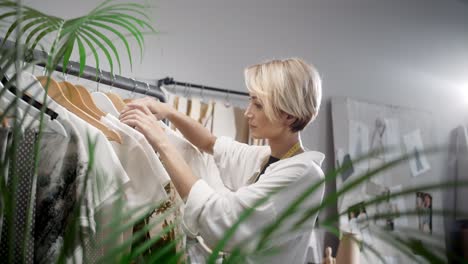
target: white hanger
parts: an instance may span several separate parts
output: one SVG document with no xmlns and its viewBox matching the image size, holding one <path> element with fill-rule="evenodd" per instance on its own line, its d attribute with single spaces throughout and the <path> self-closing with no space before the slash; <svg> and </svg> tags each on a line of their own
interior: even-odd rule
<svg viewBox="0 0 468 264">
<path fill-rule="evenodd" d="M 41 112 L 40 110 L 29 104 L 21 99 L 18 99 L 15 94 L 10 91 L 6 89 L 2 97 L 2 103 L 1 105 L 2 111 L 6 111 L 7 105 L 17 99 L 17 105 L 24 113 L 32 117 L 33 119 L 38 120 L 40 116 Z M 56 120 L 52 120 L 49 116 L 45 114 L 43 119 L 46 127 L 51 129 L 56 132 L 66 137 L 68 136 L 66 131 L 62 124 Z M 0 88 L 2 89 L 5 87 L 0 82 Z M 20 88 L 25 88 L 24 86 Z M 5 103 L 5 105 L 2 104 Z"/>
<path fill-rule="evenodd" d="M 100 109 L 101 111 L 106 112 L 116 117 L 119 117 L 119 113 L 117 109 L 115 107 L 112 102 L 107 95 L 101 92 L 92 92 L 91 95 L 95 103 Z"/>
<path fill-rule="evenodd" d="M 97 81 L 97 86 L 96 91 L 91 93 L 91 95 L 95 103 L 101 110 L 101 111 L 106 112 L 116 117 L 119 117 L 119 113 L 112 102 L 107 95 L 99 91 L 100 77 L 98 83 Z"/>
</svg>

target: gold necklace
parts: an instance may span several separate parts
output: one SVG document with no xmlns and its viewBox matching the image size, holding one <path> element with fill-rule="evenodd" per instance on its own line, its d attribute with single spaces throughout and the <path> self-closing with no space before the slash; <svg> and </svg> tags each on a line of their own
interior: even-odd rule
<svg viewBox="0 0 468 264">
<path fill-rule="evenodd" d="M 300 142 L 296 142 L 280 159 L 281 160 L 294 156 L 299 150 L 302 150 Z M 261 170 L 255 174 L 254 180 L 255 183 L 261 175 L 260 176 L 260 172 L 264 170 L 266 168 L 263 168 L 267 165 L 268 161 L 268 156 L 262 163 Z"/>
<path fill-rule="evenodd" d="M 300 142 L 298 142 L 294 144 L 281 158 L 281 160 L 284 159 L 291 157 L 298 152 L 301 148 Z"/>
</svg>

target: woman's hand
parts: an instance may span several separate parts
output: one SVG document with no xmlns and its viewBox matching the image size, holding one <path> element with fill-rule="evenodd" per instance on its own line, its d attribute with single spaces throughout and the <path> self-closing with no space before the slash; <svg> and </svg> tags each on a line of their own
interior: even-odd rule
<svg viewBox="0 0 468 264">
<path fill-rule="evenodd" d="M 190 192 L 192 187 L 198 179 L 194 174 L 182 156 L 172 144 L 170 144 L 167 136 L 156 117 L 153 114 L 145 102 L 143 102 L 136 105 L 127 107 L 129 108 L 120 115 L 120 121 L 134 128 L 138 131 L 141 132 L 152 146 L 154 150 L 160 154 L 160 158 L 172 180 L 177 191 L 182 198 L 186 198 Z"/>
<path fill-rule="evenodd" d="M 134 128 L 138 131 L 143 134 L 148 141 L 153 147 L 158 152 L 161 146 L 161 145 L 167 142 L 167 137 L 164 131 L 156 117 L 152 113 L 149 108 L 143 105 L 138 105 L 138 107 L 131 107 L 120 115 L 120 121 Z"/>
<path fill-rule="evenodd" d="M 166 103 L 162 103 L 151 97 L 145 97 L 143 98 L 136 99 L 126 105 L 126 107 L 121 111 L 121 115 L 122 115 L 129 111 L 133 109 L 138 109 L 142 111 L 147 111 L 144 109 L 148 109 L 153 115 L 155 115 L 158 120 L 166 119 L 173 109 L 171 106 Z"/>
</svg>

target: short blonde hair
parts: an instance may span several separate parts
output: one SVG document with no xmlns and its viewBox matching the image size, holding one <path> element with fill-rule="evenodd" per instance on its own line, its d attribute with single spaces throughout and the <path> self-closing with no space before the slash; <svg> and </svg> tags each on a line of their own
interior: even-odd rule
<svg viewBox="0 0 468 264">
<path fill-rule="evenodd" d="M 247 88 L 251 93 L 255 94 L 262 104 L 267 118 L 271 121 L 277 121 L 282 113 L 289 114 L 297 119 L 290 127 L 293 132 L 301 131 L 311 122 L 315 119 L 319 111 L 322 96 L 321 85 L 321 79 L 317 71 L 314 66 L 307 64 L 304 60 L 297 58 L 291 58 L 283 60 L 273 60 L 247 67 L 244 72 L 245 80 Z"/>
</svg>

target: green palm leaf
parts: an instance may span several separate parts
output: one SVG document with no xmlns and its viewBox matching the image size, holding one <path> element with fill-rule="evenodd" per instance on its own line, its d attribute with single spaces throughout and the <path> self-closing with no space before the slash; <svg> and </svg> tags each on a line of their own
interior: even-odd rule
<svg viewBox="0 0 468 264">
<path fill-rule="evenodd" d="M 101 48 L 108 61 L 112 72 L 116 61 L 121 71 L 121 60 L 113 39 L 114 36 L 125 45 L 130 63 L 132 68 L 132 60 L 129 39 L 134 37 L 140 48 L 140 53 L 142 58 L 144 40 L 142 32 L 149 30 L 154 33 L 155 31 L 149 23 L 149 16 L 145 13 L 146 6 L 137 4 L 111 4 L 115 1 L 105 1 L 89 14 L 81 17 L 67 20 L 47 15 L 34 9 L 24 6 L 15 2 L 0 0 L 2 11 L 0 15 L 0 22 L 7 27 L 4 41 L 11 39 L 17 28 L 23 29 L 21 39 L 25 40 L 25 48 L 34 49 L 38 46 L 43 46 L 43 40 L 48 36 L 54 36 L 52 45 L 48 47 L 49 53 L 46 65 L 49 75 L 60 61 L 65 69 L 77 48 L 79 54 L 80 74 L 82 74 L 87 61 L 87 50 L 94 56 L 96 64 L 96 73 L 98 72 L 101 59 L 97 51 Z M 76 234 L 80 237 L 79 241 L 83 244 L 83 240 L 78 227 L 74 221 L 70 226 L 65 237 L 63 249 L 59 257 L 59 262 L 65 261 L 65 257 L 76 240 Z M 22 59 L 9 51 L 1 49 L 1 65 L 11 66 L 15 64 L 15 60 Z M 10 218 L 14 209 L 14 203 L 1 182 L 0 187 L 6 209 Z M 128 258 L 135 259 L 155 241 L 150 241 L 138 247 Z M 119 212 L 114 219 L 127 219 L 132 212 Z M 122 252 L 121 248 L 112 251 L 108 259 L 113 259 Z M 122 28 L 130 33 L 127 37 L 114 27 Z M 15 133 L 23 121 L 15 119 Z M 90 153 L 90 165 L 92 167 L 93 153 Z M 10 229 L 8 235 L 9 239 L 14 235 Z M 179 259 L 181 255 L 175 255 L 175 260 Z M 166 227 L 161 234 L 168 232 Z M 15 105 L 11 103 L 12 108 L 16 109 Z M 13 256 L 10 252 L 9 261 Z M 3 169 L 3 159 L 0 163 Z M 6 92 L 3 88 L 0 93 Z M 138 233 L 135 237 L 143 235 Z M 74 217 L 78 216 L 77 210 Z M 28 221 L 32 220 L 28 215 Z M 119 226 L 115 230 L 123 228 Z M 9 152 L 10 156 L 15 154 Z M 2 112 L 1 117 L 5 116 Z"/>
<path fill-rule="evenodd" d="M 112 32 L 120 38 L 120 39 L 124 44 L 126 48 L 130 64 L 130 68 L 132 71 L 133 67 L 133 64 L 131 58 L 131 53 L 129 44 L 124 35 L 118 31 L 111 27 L 101 23 L 92 21 L 94 22 L 89 22 L 89 24 L 105 29 Z"/>
<path fill-rule="evenodd" d="M 124 23 L 125 21 L 119 19 L 118 17 L 114 16 L 110 17 L 108 16 L 104 17 L 97 17 L 93 20 L 100 21 L 101 21 L 120 26 L 124 28 L 130 32 L 134 37 L 137 41 L 138 45 L 140 49 L 140 56 L 142 56 L 143 52 L 143 35 L 134 25 L 130 24 Z"/>
<path fill-rule="evenodd" d="M 121 64 L 119 54 L 116 48 L 110 39 L 100 32 L 89 26 L 83 26 L 84 32 L 92 33 L 100 38 L 110 47 L 113 52 L 116 59 L 118 63 L 119 68 L 119 72 L 121 72 Z M 111 73 L 113 73 L 112 66 L 111 68 Z M 110 60 L 109 63 L 112 63 Z M 93 35 L 91 34 L 90 34 L 91 36 Z"/>
<path fill-rule="evenodd" d="M 63 61 L 63 68 L 67 68 L 71 55 L 73 51 L 73 49 L 75 42 L 75 38 L 74 36 L 70 38 L 70 41 L 67 41 L 67 46 L 66 44 L 64 54 Z"/>
<path fill-rule="evenodd" d="M 15 11 L 11 12 L 8 12 L 1 15 L 0 16 L 0 20 L 2 21 L 7 18 L 12 17 L 13 17 L 18 13 Z"/>
<path fill-rule="evenodd" d="M 110 71 L 112 74 L 113 70 L 113 60 L 111 56 L 111 55 L 102 42 L 101 42 L 92 34 L 86 31 L 82 30 L 78 36 L 85 36 L 96 44 L 104 53 L 109 63 L 110 67 Z"/>
<path fill-rule="evenodd" d="M 79 74 L 80 77 L 83 72 L 86 64 L 86 51 L 83 43 L 81 39 L 79 38 L 77 38 L 77 39 L 78 46 L 79 50 L 80 65 Z"/>
<path fill-rule="evenodd" d="M 149 22 L 150 18 L 146 12 L 147 6 L 135 3 L 116 3 L 116 1 L 108 0 L 99 5 L 87 15 L 67 20 L 45 14 L 32 8 L 19 5 L 11 1 L 1 1 L 0 6 L 7 10 L 0 15 L 0 22 L 15 17 L 20 8 L 22 15 L 11 22 L 4 39 L 5 40 L 9 39 L 17 27 L 21 25 L 24 31 L 25 44 L 33 49 L 49 34 L 56 33 L 59 38 L 52 46 L 57 45 L 60 47 L 51 47 L 49 53 L 53 58 L 48 61 L 53 64 L 57 64 L 60 60 L 65 67 L 71 58 L 76 47 L 78 47 L 80 66 L 80 73 L 82 73 L 86 62 L 85 55 L 88 48 L 94 57 L 98 69 L 99 67 L 99 57 L 96 50 L 101 50 L 109 63 L 111 73 L 114 73 L 114 64 L 118 65 L 119 72 L 121 72 L 122 64 L 119 53 L 115 45 L 114 36 L 123 43 L 126 49 L 131 69 L 133 68 L 132 58 L 128 38 L 114 27 L 121 27 L 128 31 L 137 42 L 140 49 L 140 57 L 143 58 L 143 46 L 144 40 L 142 32 L 148 30 L 154 33 L 156 32 Z M 55 65 L 49 65 L 48 68 L 55 68 Z M 106 35 L 100 30 L 105 30 Z"/>
<path fill-rule="evenodd" d="M 91 50 L 94 56 L 95 61 L 96 65 L 96 76 L 98 76 L 99 68 L 99 57 L 97 52 L 94 46 L 89 39 L 83 36 L 80 36 L 82 40 L 86 41 L 85 42 Z M 80 68 L 85 66 L 86 65 L 82 65 L 82 61 L 80 61 Z"/>
</svg>

